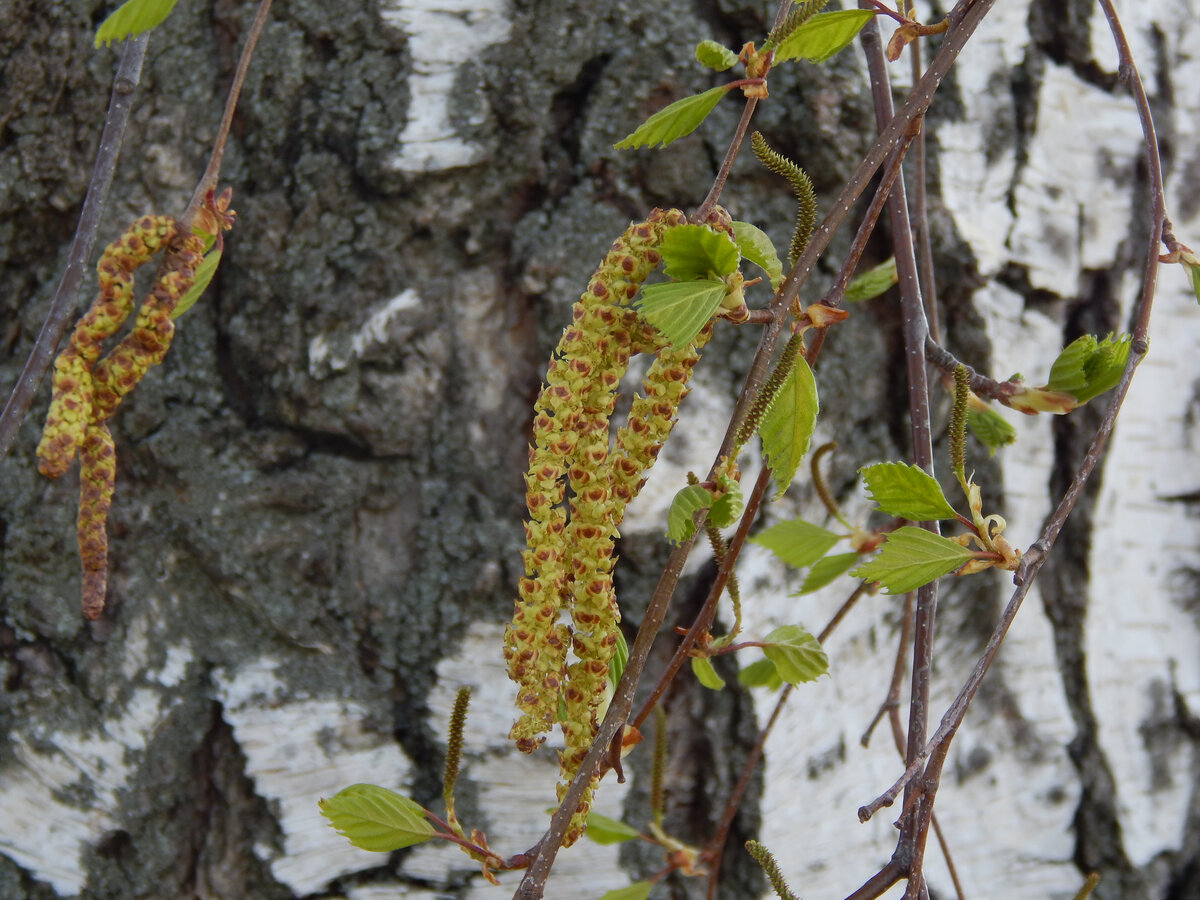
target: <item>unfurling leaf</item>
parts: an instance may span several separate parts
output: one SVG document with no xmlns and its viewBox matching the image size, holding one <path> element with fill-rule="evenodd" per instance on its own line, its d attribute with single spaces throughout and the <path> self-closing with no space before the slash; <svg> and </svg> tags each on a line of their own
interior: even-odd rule
<svg viewBox="0 0 1200 900">
<path fill-rule="evenodd" d="M 595 812 L 589 812 L 587 816 L 585 836 L 594 842 L 603 845 L 615 844 L 638 838 L 641 834 L 638 830 L 627 824 Z"/>
<path fill-rule="evenodd" d="M 823 556 L 839 540 L 839 536 L 821 527 L 797 519 L 780 522 L 752 537 L 751 541 L 765 547 L 789 565 L 801 568 L 811 565 Z"/>
<path fill-rule="evenodd" d="M 899 594 L 914 590 L 959 568 L 972 558 L 972 553 L 958 543 L 914 526 L 905 526 L 889 534 L 877 554 L 857 568 L 852 574 L 863 579 L 879 582 L 888 594 Z"/>
<path fill-rule="evenodd" d="M 705 40 L 697 45 L 694 52 L 695 59 L 702 65 L 717 72 L 726 71 L 737 63 L 738 56 L 735 52 L 713 40 Z"/>
<path fill-rule="evenodd" d="M 801 354 L 758 428 L 764 454 L 776 487 L 776 497 L 781 496 L 789 486 L 801 461 L 807 451 L 819 409 L 819 405 L 815 380 L 807 362 Z"/>
<path fill-rule="evenodd" d="M 825 586 L 852 568 L 860 558 L 860 554 L 856 552 L 847 553 L 824 557 L 813 564 L 805 580 L 797 594 L 801 595 L 813 592 Z"/>
<path fill-rule="evenodd" d="M 740 516 L 744 508 L 744 502 L 739 483 L 731 479 L 727 479 L 721 484 L 724 492 L 711 507 L 708 517 L 708 521 L 718 528 L 723 528 L 729 525 Z"/>
<path fill-rule="evenodd" d="M 358 848 L 375 852 L 388 852 L 421 843 L 433 836 L 433 829 L 420 805 L 405 797 L 387 789 L 372 784 L 354 784 L 340 791 L 330 799 L 321 799 L 318 805 L 321 812 L 329 821 L 330 825 Z"/>
<path fill-rule="evenodd" d="M 853 278 L 844 292 L 843 299 L 847 302 L 857 302 L 872 299 L 882 294 L 898 282 L 895 256 Z"/>
<path fill-rule="evenodd" d="M 702 686 L 709 689 L 718 691 L 724 688 L 725 682 L 716 671 L 710 659 L 705 657 L 691 657 L 690 662 L 693 673 Z"/>
<path fill-rule="evenodd" d="M 195 303 L 208 287 L 214 276 L 222 254 L 221 249 L 214 249 L 206 255 L 196 269 L 194 282 L 191 287 L 178 302 L 170 314 L 170 319 L 176 319 L 189 309 Z"/>
<path fill-rule="evenodd" d="M 710 491 L 699 485 L 690 485 L 681 489 L 674 497 L 668 513 L 667 537 L 672 543 L 679 544 L 691 537 L 695 530 L 693 516 L 698 510 L 712 507 L 713 497 Z"/>
<path fill-rule="evenodd" d="M 95 48 L 138 35 L 155 27 L 165 20 L 178 0 L 127 0 L 104 20 L 98 29 L 94 41 Z"/>
<path fill-rule="evenodd" d="M 762 269 L 767 275 L 773 290 L 777 290 L 782 280 L 782 265 L 775 248 L 769 237 L 762 230 L 750 223 L 739 221 L 733 221 L 732 226 L 737 247 L 742 257 Z"/>
<path fill-rule="evenodd" d="M 968 409 L 967 416 L 967 427 L 977 440 L 987 448 L 990 456 L 999 448 L 1016 442 L 1017 430 L 995 410 L 989 408 L 984 410 Z"/>
<path fill-rule="evenodd" d="M 631 149 L 657 145 L 664 147 L 676 140 L 689 134 L 696 129 L 714 108 L 729 89 L 725 86 L 718 86 L 702 93 L 678 100 L 651 116 L 632 133 L 619 142 L 613 145 L 615 149 Z"/>
<path fill-rule="evenodd" d="M 764 639 L 763 653 L 774 664 L 783 681 L 793 685 L 814 681 L 828 672 L 828 659 L 818 640 L 800 626 L 786 625 L 775 629 Z"/>
<path fill-rule="evenodd" d="M 1200 265 L 1193 264 L 1185 261 L 1183 264 L 1188 276 L 1194 294 L 1200 303 Z"/>
<path fill-rule="evenodd" d="M 1052 366 L 1046 390 L 1070 393 L 1080 405 L 1117 385 L 1127 361 L 1132 339 L 1130 335 L 1115 336 L 1111 333 L 1101 340 L 1092 335 L 1082 335 L 1066 347 L 1060 354 Z"/>
<path fill-rule="evenodd" d="M 676 348 L 682 348 L 691 343 L 716 312 L 726 295 L 727 287 L 723 282 L 712 279 L 695 281 L 662 283 L 646 286 L 634 304 L 645 320 L 651 324 Z"/>
<path fill-rule="evenodd" d="M 654 885 L 649 881 L 640 881 L 623 888 L 611 890 L 602 895 L 598 900 L 647 900 Z"/>
<path fill-rule="evenodd" d="M 870 10 L 851 9 L 821 13 L 814 16 L 794 31 L 777 46 L 774 57 L 775 62 L 801 58 L 818 64 L 830 58 L 849 44 L 875 13 Z"/>
<path fill-rule="evenodd" d="M 738 680 L 741 685 L 748 688 L 764 686 L 772 690 L 778 689 L 783 682 L 774 663 L 769 659 L 761 659 L 739 670 Z"/>
<path fill-rule="evenodd" d="M 612 658 L 609 662 L 607 680 L 609 686 L 614 692 L 618 684 L 629 658 L 629 649 L 623 633 L 618 629 L 615 634 L 617 639 Z"/>
<path fill-rule="evenodd" d="M 938 482 L 921 468 L 900 462 L 891 462 L 862 467 L 859 471 L 870 495 L 881 511 L 893 516 L 916 522 L 941 519 L 951 519 L 956 517 L 955 511 L 946 499 Z"/>
<path fill-rule="evenodd" d="M 664 272 L 670 277 L 681 282 L 712 278 L 730 274 L 737 270 L 739 258 L 738 248 L 727 234 L 715 231 L 708 226 L 688 224 L 671 228 L 665 234 L 658 248 L 663 262 Z"/>
</svg>

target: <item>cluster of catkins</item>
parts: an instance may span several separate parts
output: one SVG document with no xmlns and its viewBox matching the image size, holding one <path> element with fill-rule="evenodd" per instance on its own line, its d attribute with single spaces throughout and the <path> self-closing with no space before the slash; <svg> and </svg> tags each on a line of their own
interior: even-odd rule
<svg viewBox="0 0 1200 900">
<path fill-rule="evenodd" d="M 519 686 L 517 705 L 521 715 L 509 734 L 522 751 L 533 751 L 557 721 L 564 734 L 565 748 L 560 754 L 560 796 L 579 767 L 598 726 L 597 715 L 604 698 L 609 664 L 617 644 L 620 615 L 613 588 L 614 541 L 627 504 L 636 496 L 672 428 L 692 370 L 713 330 L 710 321 L 689 346 L 673 347 L 630 306 L 643 281 L 659 264 L 658 246 L 668 229 L 688 222 L 681 210 L 654 210 L 645 222 L 631 225 L 614 244 L 592 276 L 551 359 L 544 386 L 536 402 L 528 469 L 525 568 L 512 620 L 506 630 L 504 652 L 510 676 Z M 656 354 L 624 425 L 611 437 L 609 424 L 619 384 L 631 357 L 639 352 Z M 576 812 L 564 843 L 570 846 L 582 833 L 594 783 Z M 721 211 L 711 224 L 728 231 L 728 216 Z"/>
<path fill-rule="evenodd" d="M 77 452 L 80 459 L 80 503 L 77 521 L 77 536 L 82 566 L 82 607 L 85 618 L 96 619 L 105 604 L 108 542 L 105 524 L 115 485 L 115 447 L 107 423 L 120 403 L 151 366 L 162 362 L 174 331 L 171 311 L 192 286 L 204 249 L 204 240 L 194 232 L 181 230 L 172 216 L 145 216 L 132 223 L 103 253 L 97 266 L 99 293 L 86 314 L 78 321 L 66 349 L 56 358 L 53 376 L 53 395 L 37 452 L 40 472 L 53 479 L 65 473 Z M 101 357 L 103 343 L 117 332 L 131 312 L 134 272 L 161 251 L 165 254 L 158 277 L 139 309 L 133 329 L 107 354 Z M 204 206 L 197 218 L 197 226 L 214 235 L 233 226 L 228 192 Z"/>
</svg>

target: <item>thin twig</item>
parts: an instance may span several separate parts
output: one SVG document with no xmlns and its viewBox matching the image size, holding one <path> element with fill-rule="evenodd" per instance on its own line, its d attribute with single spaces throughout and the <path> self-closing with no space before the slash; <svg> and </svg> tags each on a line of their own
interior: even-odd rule
<svg viewBox="0 0 1200 900">
<path fill-rule="evenodd" d="M 1099 428 L 1070 485 L 1046 523 L 1040 536 L 1026 552 L 1014 577 L 1017 586 L 975 667 L 922 754 L 910 762 L 902 777 L 887 791 L 859 810 L 860 821 L 866 821 L 879 809 L 892 803 L 906 784 L 924 768 L 927 775 L 940 775 L 951 741 L 1025 597 L 1106 447 L 1135 371 L 1147 352 L 1147 334 L 1155 290 L 1161 238 L 1166 219 L 1160 155 L 1149 103 L 1120 22 L 1110 0 L 1099 0 L 1114 37 L 1119 56 L 1121 76 L 1133 94 L 1143 132 L 1151 197 L 1146 256 L 1141 290 L 1134 315 L 1130 355 Z"/>
<path fill-rule="evenodd" d="M 30 408 L 70 320 L 76 312 L 76 296 L 94 245 L 133 103 L 133 95 L 138 85 L 149 35 L 143 34 L 126 41 L 114 78 L 110 101 L 95 160 L 67 263 L 38 336 L 0 417 L 0 461 L 4 458 L 14 442 L 20 426 Z"/>
<path fill-rule="evenodd" d="M 236 71 L 230 86 L 217 136 L 214 141 L 208 164 L 195 189 L 186 211 L 180 219 L 182 229 L 190 228 L 191 222 L 207 194 L 215 190 L 219 176 L 220 166 L 240 94 L 258 38 L 266 21 L 272 0 L 260 0 L 255 16 L 248 31 Z"/>
</svg>

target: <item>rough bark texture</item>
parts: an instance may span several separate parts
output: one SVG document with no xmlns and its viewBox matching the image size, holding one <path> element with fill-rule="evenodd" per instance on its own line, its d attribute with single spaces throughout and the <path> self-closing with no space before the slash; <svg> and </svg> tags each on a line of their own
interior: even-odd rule
<svg viewBox="0 0 1200 900">
<path fill-rule="evenodd" d="M 514 714 L 499 647 L 520 567 L 523 470 L 532 397 L 570 305 L 613 237 L 655 205 L 693 206 L 702 199 L 738 112 L 727 100 L 697 134 L 660 152 L 616 153 L 610 145 L 665 103 L 717 83 L 689 60 L 695 42 L 710 36 L 734 48 L 765 33 L 762 4 L 732 0 L 526 0 L 459 3 L 285 1 L 276 6 L 261 41 L 223 170 L 239 214 L 216 284 L 183 319 L 166 362 L 148 375 L 114 420 L 119 475 L 112 513 L 108 612 L 95 624 L 80 618 L 73 528 L 78 475 L 46 482 L 33 460 L 48 385 L 0 479 L 0 897 L 18 899 L 503 897 L 455 850 L 427 847 L 386 857 L 353 850 L 322 823 L 315 801 L 359 780 L 393 786 L 436 806 L 446 718 L 458 683 L 475 684 L 459 812 L 506 854 L 531 846 L 553 801 L 554 761 L 514 756 L 503 737 Z M 1106 466 L 1046 570 L 1038 604 L 1030 603 L 956 743 L 938 805 L 970 897 L 1070 896 L 1088 871 L 1100 871 L 1103 900 L 1200 897 L 1200 617 L 1197 612 L 1196 311 L 1180 272 L 1166 270 L 1151 350 Z M 1017 368 L 1037 383 L 1066 339 L 1121 328 L 1136 290 L 1144 217 L 1138 129 L 1101 21 L 1090 1 L 999 3 L 930 114 L 935 247 L 943 320 L 952 349 L 1002 378 Z M 0 0 L 0 389 L 12 384 L 40 326 L 81 204 L 116 53 L 91 49 L 92 30 L 110 8 L 93 0 Z M 854 811 L 899 773 L 888 739 L 861 751 L 857 739 L 885 693 L 897 620 L 892 601 L 875 596 L 830 641 L 834 677 L 796 693 L 768 749 L 764 793 L 752 792 L 734 829 L 721 898 L 759 897 L 765 885 L 735 845 L 758 828 L 804 896 L 843 896 L 886 859 L 895 836 L 885 815 L 861 828 Z M 216 0 L 181 4 L 154 35 L 100 245 L 140 214 L 181 212 L 206 156 L 250 7 Z M 886 300 L 858 306 L 820 358 L 821 438 L 840 441 L 831 481 L 854 511 L 853 468 L 906 452 L 898 310 Z M 617 587 L 634 625 L 665 556 L 661 515 L 686 470 L 707 467 L 757 335 L 724 327 L 705 353 L 682 427 L 624 528 Z M 847 52 L 825 66 L 778 70 L 754 124 L 806 168 L 828 199 L 868 143 L 873 117 L 858 56 Z M 683 840 L 703 841 L 772 697 L 705 693 L 689 682 L 674 689 L 668 827 Z M 1200 114 L 1200 72 L 1187 52 L 1196 3 L 1172 0 L 1151 11 L 1129 2 L 1127 26 L 1158 116 L 1177 233 L 1200 241 L 1194 124 Z M 974 469 L 1025 545 L 1077 463 L 1098 414 L 1087 410 L 1063 421 L 1020 420 L 1021 444 Z M 1005 584 L 984 579 L 947 586 L 934 705 L 951 697 L 986 634 Z M 741 574 L 750 634 L 798 619 L 816 632 L 850 588 L 795 600 L 796 581 L 752 549 Z M 562 856 L 546 896 L 587 900 L 660 867 L 661 858 L 583 843 Z M 793 210 L 781 183 L 740 159 L 725 202 L 785 245 Z M 645 821 L 644 758 L 630 792 L 605 783 L 599 811 Z M 804 482 L 768 518 L 821 514 Z M 845 251 L 842 235 L 806 296 L 814 301 Z M 670 882 L 654 896 L 700 897 L 698 883 Z M 944 897 L 949 883 L 931 852 L 930 885 Z M 668 622 L 688 622 L 684 600 Z"/>
</svg>

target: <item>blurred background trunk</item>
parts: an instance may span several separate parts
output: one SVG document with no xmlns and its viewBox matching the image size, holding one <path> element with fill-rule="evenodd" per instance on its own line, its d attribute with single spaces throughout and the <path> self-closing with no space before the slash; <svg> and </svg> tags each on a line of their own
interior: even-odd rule
<svg viewBox="0 0 1200 900">
<path fill-rule="evenodd" d="M 438 804 L 445 721 L 457 686 L 474 685 L 459 813 L 507 855 L 532 845 L 555 798 L 553 754 L 519 758 L 504 739 L 513 715 L 499 644 L 519 576 L 524 463 L 532 398 L 570 306 L 612 239 L 656 204 L 692 208 L 703 198 L 739 109 L 723 104 L 697 134 L 662 151 L 615 152 L 610 146 L 657 108 L 719 80 L 689 61 L 697 40 L 762 41 L 769 9 L 740 0 L 526 0 L 342 2 L 284 1 L 274 7 L 250 74 L 223 171 L 239 216 L 214 287 L 183 319 L 166 362 L 143 381 L 113 422 L 118 454 L 107 613 L 94 624 L 81 619 L 74 521 L 78 476 L 42 479 L 33 455 L 50 390 L 45 387 L 0 479 L 0 897 L 52 899 L 502 897 L 457 850 L 427 846 L 387 856 L 354 850 L 322 822 L 316 799 L 368 780 Z M 1197 311 L 1181 271 L 1163 271 L 1151 344 L 1103 470 L 1064 536 L 955 744 L 937 806 L 969 897 L 1071 897 L 1089 870 L 1104 875 L 1097 898 L 1200 898 L 1200 677 L 1197 527 Z M 1147 208 L 1140 133 L 1102 18 L 1090 1 L 1005 2 L 993 10 L 935 102 L 929 121 L 932 223 L 942 322 L 949 346 L 979 369 L 1041 383 L 1058 349 L 1075 335 L 1122 329 L 1138 287 Z M 92 50 L 93 29 L 111 9 L 92 0 L 0 0 L 0 386 L 6 395 L 31 347 L 64 263 L 99 137 L 118 49 Z M 722 898 L 760 897 L 766 886 L 738 845 L 759 833 L 805 897 L 843 897 L 888 858 L 895 837 L 887 814 L 862 827 L 854 814 L 901 771 L 886 733 L 864 750 L 858 740 L 885 695 L 897 625 L 896 599 L 867 597 L 828 643 L 833 676 L 795 693 L 767 749 L 766 780 L 744 801 L 723 871 Z M 205 159 L 252 5 L 216 0 L 182 4 L 154 34 L 99 247 L 142 213 L 181 213 Z M 866 509 L 852 486 L 857 465 L 906 455 L 907 432 L 896 302 L 863 304 L 832 334 L 818 370 L 823 409 L 818 439 L 839 441 L 831 480 L 852 516 Z M 634 626 L 666 554 L 662 517 L 670 494 L 711 461 L 757 333 L 721 326 L 655 476 L 624 527 L 617 590 Z M 853 168 L 874 127 L 858 49 L 823 65 L 776 69 L 755 125 L 807 169 L 827 202 Z M 1200 103 L 1196 0 L 1120 5 L 1157 117 L 1177 235 L 1200 241 L 1195 135 Z M 772 696 L 703 691 L 685 676 L 671 694 L 668 831 L 698 844 L 708 835 Z M 1028 546 L 1076 465 L 1102 411 L 1099 403 L 1066 419 L 1021 419 L 1018 445 L 971 463 L 1015 545 Z M 1007 593 L 1004 579 L 979 577 L 944 588 L 934 695 L 939 715 L 970 667 Z M 796 600 L 799 581 L 752 548 L 741 567 L 749 637 L 793 621 L 817 631 L 850 590 L 842 584 Z M 583 842 L 560 858 L 547 897 L 586 900 L 662 868 L 661 855 Z M 794 211 L 784 186 L 747 157 L 739 160 L 724 201 L 785 245 Z M 643 752 L 628 788 L 605 783 L 598 809 L 641 826 L 647 813 Z M 804 476 L 766 518 L 822 515 Z M 710 574 L 698 556 L 668 621 L 679 625 Z M 814 303 L 845 253 L 841 236 L 804 296 Z M 940 853 L 931 850 L 928 874 L 935 896 L 953 896 Z M 660 896 L 698 897 L 703 884 L 669 880 Z"/>
</svg>

